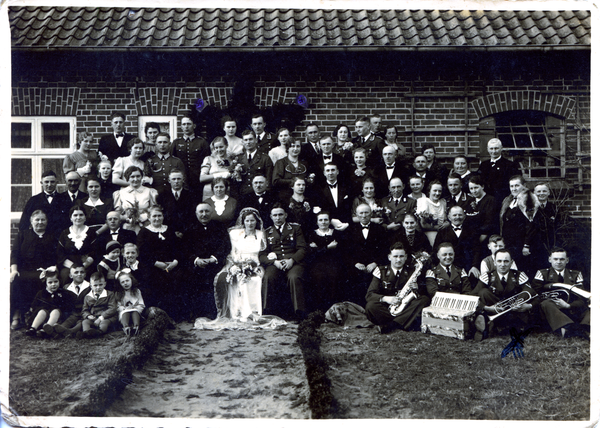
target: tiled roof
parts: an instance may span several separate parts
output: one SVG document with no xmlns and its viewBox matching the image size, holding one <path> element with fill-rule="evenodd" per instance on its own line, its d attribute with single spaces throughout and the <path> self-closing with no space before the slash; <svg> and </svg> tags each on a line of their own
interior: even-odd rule
<svg viewBox="0 0 600 428">
<path fill-rule="evenodd" d="M 128 8 L 28 7 L 9 7 L 9 14 L 13 48 L 79 48 L 184 48 L 193 47 L 216 48 L 301 48 L 318 47 L 339 48 L 390 47 L 394 48 L 429 47 L 508 47 L 591 46 L 591 16 L 589 11 L 463 11 L 441 10 L 305 10 L 283 9 L 200 9 Z"/>
</svg>

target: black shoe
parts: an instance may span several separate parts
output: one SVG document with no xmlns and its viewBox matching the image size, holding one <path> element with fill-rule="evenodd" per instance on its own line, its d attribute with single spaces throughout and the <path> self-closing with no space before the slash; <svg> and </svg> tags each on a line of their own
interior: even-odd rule
<svg viewBox="0 0 600 428">
<path fill-rule="evenodd" d="M 48 336 L 44 330 L 42 329 L 40 329 L 36 331 L 36 336 L 39 338 L 47 338 Z"/>
<path fill-rule="evenodd" d="M 474 341 L 479 342 L 488 337 L 489 333 L 489 319 L 486 314 L 481 314 L 476 317 L 474 324 L 475 324 L 476 331 L 474 335 Z"/>
<path fill-rule="evenodd" d="M 25 336 L 26 335 L 31 337 L 36 336 L 36 329 L 35 329 L 31 327 L 25 332 Z"/>
<path fill-rule="evenodd" d="M 388 323 L 384 325 L 377 325 L 377 331 L 381 334 L 388 334 L 395 330 L 400 328 L 399 324 L 396 324 L 398 323 L 391 321 L 393 322 Z"/>
</svg>

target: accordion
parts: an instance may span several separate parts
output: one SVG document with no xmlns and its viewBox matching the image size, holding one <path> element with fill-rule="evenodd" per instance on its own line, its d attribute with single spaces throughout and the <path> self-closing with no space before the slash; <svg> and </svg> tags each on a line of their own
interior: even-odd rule
<svg viewBox="0 0 600 428">
<path fill-rule="evenodd" d="M 429 333 L 451 337 L 463 340 L 469 336 L 470 330 L 474 320 L 479 301 L 479 297 L 450 293 L 436 292 L 432 300 L 431 306 L 424 308 L 422 312 L 422 320 L 421 331 L 424 333 Z"/>
</svg>

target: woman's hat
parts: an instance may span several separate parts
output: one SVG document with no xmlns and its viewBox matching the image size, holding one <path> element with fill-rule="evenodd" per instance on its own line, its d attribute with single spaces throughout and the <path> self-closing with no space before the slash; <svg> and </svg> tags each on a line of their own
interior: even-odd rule
<svg viewBox="0 0 600 428">
<path fill-rule="evenodd" d="M 122 247 L 120 243 L 117 241 L 113 240 L 109 242 L 108 242 L 106 246 L 106 250 L 108 254 L 109 253 L 116 249 L 121 249 Z"/>
</svg>

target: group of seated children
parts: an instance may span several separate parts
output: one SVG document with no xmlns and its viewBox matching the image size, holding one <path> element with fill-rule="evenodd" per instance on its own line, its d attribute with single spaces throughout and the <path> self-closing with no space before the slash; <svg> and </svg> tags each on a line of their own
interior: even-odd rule
<svg viewBox="0 0 600 428">
<path fill-rule="evenodd" d="M 31 305 L 31 324 L 25 335 L 46 338 L 70 337 L 89 338 L 103 335 L 119 320 L 125 335 L 130 336 L 138 335 L 142 318 L 145 313 L 145 305 L 136 279 L 128 267 L 115 272 L 115 264 L 120 255 L 121 247 L 117 241 L 112 241 L 107 244 L 107 254 L 96 272 L 92 273 L 89 282 L 85 280 L 85 268 L 79 264 L 73 264 L 70 268 L 71 283 L 61 288 L 59 271 L 54 266 L 42 271 L 40 278 L 45 281 L 46 288 L 38 292 Z M 107 282 L 110 282 L 114 291 L 107 289 Z"/>
</svg>

